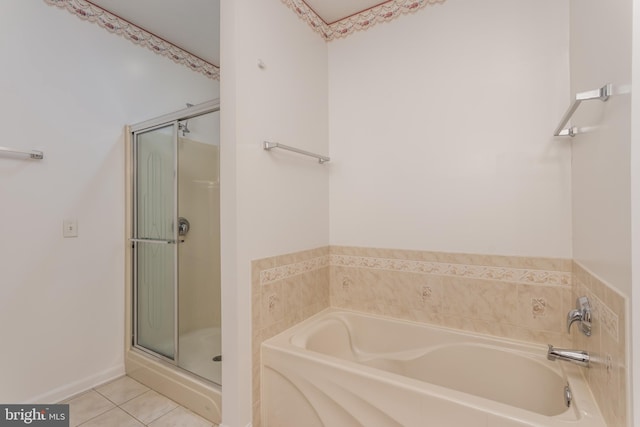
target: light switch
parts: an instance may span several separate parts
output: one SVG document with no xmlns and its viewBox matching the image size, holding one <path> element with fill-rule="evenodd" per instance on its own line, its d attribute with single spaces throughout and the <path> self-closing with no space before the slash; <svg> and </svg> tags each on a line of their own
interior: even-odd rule
<svg viewBox="0 0 640 427">
<path fill-rule="evenodd" d="M 78 237 L 78 223 L 76 219 L 72 219 L 74 220 L 63 220 L 63 237 L 67 238 L 74 237 Z"/>
</svg>

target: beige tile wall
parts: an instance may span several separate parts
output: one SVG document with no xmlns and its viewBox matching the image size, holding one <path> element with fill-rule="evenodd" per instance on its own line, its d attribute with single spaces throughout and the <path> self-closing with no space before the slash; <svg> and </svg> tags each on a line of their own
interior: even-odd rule
<svg viewBox="0 0 640 427">
<path fill-rule="evenodd" d="M 589 298 L 593 312 L 592 337 L 587 337 L 579 332 L 577 328 L 572 328 L 572 337 L 576 347 L 587 351 L 591 354 L 593 362 L 591 368 L 584 371 L 590 387 L 608 425 L 613 426 L 627 426 L 627 380 L 629 373 L 626 355 L 626 327 L 627 299 L 615 291 L 611 287 L 584 268 L 581 264 L 573 262 L 573 290 L 572 295 L 574 302 L 577 297 L 585 295 Z"/>
<path fill-rule="evenodd" d="M 537 343 L 586 349 L 596 356 L 594 368 L 585 371 L 603 413 L 611 426 L 625 426 L 626 374 L 624 327 L 625 299 L 571 260 L 561 259 L 496 256 L 334 246 L 253 261 L 252 268 L 253 357 L 253 426 L 260 427 L 260 345 L 263 341 L 329 306 L 355 310 Z M 595 315 L 594 335 L 588 339 L 579 336 L 575 327 L 570 336 L 566 331 L 566 315 L 574 306 L 577 295 L 588 295 L 593 302 Z"/>
<path fill-rule="evenodd" d="M 564 332 L 564 322 L 571 303 L 571 260 L 494 256 L 331 246 L 330 254 L 330 286 L 331 306 L 391 316 L 399 318 L 538 343 L 570 344 L 570 336 Z"/>
<path fill-rule="evenodd" d="M 281 332 L 329 306 L 329 247 L 311 250 L 252 261 L 252 333 L 253 427 L 261 427 L 260 411 L 260 346 L 263 341 Z"/>
</svg>

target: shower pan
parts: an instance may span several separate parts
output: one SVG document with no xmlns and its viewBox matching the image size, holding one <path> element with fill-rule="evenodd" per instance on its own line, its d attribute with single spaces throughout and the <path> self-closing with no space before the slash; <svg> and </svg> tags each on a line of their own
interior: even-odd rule
<svg viewBox="0 0 640 427">
<path fill-rule="evenodd" d="M 125 363 L 127 374 L 188 407 L 211 421 L 220 423 L 221 375 L 220 230 L 219 141 L 219 101 L 212 101 L 128 127 L 127 168 L 128 173 L 127 308 L 127 342 Z"/>
</svg>

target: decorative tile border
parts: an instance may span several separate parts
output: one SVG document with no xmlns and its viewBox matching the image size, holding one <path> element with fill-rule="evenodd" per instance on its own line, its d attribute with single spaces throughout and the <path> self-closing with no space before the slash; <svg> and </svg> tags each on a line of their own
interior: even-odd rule
<svg viewBox="0 0 640 427">
<path fill-rule="evenodd" d="M 562 286 L 570 287 L 571 283 L 571 272 L 565 272 L 486 266 L 423 261 L 419 261 L 343 255 L 330 255 L 330 264 L 333 266 L 367 268 L 395 271 L 460 277 L 490 280 L 514 282 L 528 284 Z"/>
<path fill-rule="evenodd" d="M 260 273 L 260 284 L 263 285 L 275 282 L 276 281 L 286 279 L 301 274 L 317 270 L 329 266 L 329 255 L 318 257 L 297 263 L 290 264 L 269 269 L 262 270 Z"/>
<path fill-rule="evenodd" d="M 260 273 L 260 284 L 263 285 L 329 266 L 377 269 L 382 270 L 461 277 L 477 279 L 502 281 L 528 284 L 569 287 L 571 283 L 571 272 L 565 272 L 486 266 L 398 259 L 391 259 L 359 256 L 339 255 L 334 254 L 315 258 L 301 262 L 263 270 Z"/>
<path fill-rule="evenodd" d="M 293 11 L 327 41 L 337 38 L 345 37 L 353 32 L 366 29 L 378 23 L 392 20 L 404 14 L 414 12 L 429 4 L 442 3 L 447 0 L 390 0 L 376 6 L 340 20 L 333 23 L 327 23 L 321 18 L 306 4 L 304 0 L 281 0 Z"/>
<path fill-rule="evenodd" d="M 588 295 L 592 310 L 603 331 L 605 331 L 617 344 L 619 341 L 619 319 L 617 314 L 603 302 L 601 298 L 594 291 L 590 290 L 582 283 L 577 278 L 576 280 L 578 287 L 578 295 Z"/>
<path fill-rule="evenodd" d="M 84 20 L 95 23 L 112 33 L 120 35 L 136 44 L 146 47 L 153 52 L 167 57 L 178 63 L 183 65 L 212 79 L 219 80 L 220 76 L 220 68 L 174 45 L 95 5 L 85 0 L 43 0 L 48 4 L 63 8 Z"/>
<path fill-rule="evenodd" d="M 600 322 L 602 326 L 602 329 L 606 331 L 612 338 L 617 344 L 619 341 L 619 335 L 618 316 L 603 302 L 596 296 L 594 296 L 594 300 L 592 302 L 594 306 L 594 310 L 598 313 Z"/>
</svg>

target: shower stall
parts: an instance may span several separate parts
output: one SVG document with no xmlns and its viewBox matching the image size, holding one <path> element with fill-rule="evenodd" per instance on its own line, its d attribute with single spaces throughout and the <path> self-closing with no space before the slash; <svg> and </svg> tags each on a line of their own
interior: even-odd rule
<svg viewBox="0 0 640 427">
<path fill-rule="evenodd" d="M 221 377 L 222 352 L 221 345 L 219 136 L 219 101 L 210 101 L 131 126 L 127 131 L 128 210 L 127 243 L 128 280 L 126 367 L 127 374 L 184 405 L 213 422 L 220 423 Z"/>
</svg>

